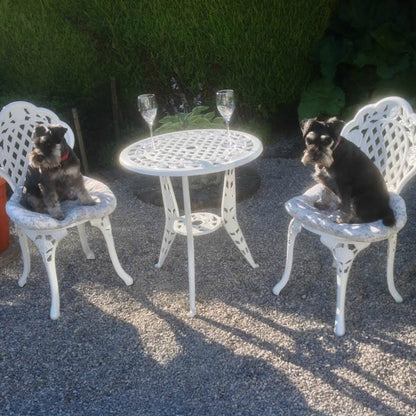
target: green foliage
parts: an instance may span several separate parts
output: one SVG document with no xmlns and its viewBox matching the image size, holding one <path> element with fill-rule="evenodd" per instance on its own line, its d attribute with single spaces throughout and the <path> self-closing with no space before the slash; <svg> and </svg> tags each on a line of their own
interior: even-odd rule
<svg viewBox="0 0 416 416">
<path fill-rule="evenodd" d="M 239 106 L 253 108 L 260 104 L 272 111 L 278 104 L 297 100 L 310 74 L 307 58 L 309 51 L 328 25 L 330 14 L 336 0 L 297 1 L 273 0 L 249 4 L 243 0 L 201 0 L 197 2 L 189 0 L 140 0 L 40 0 L 36 1 L 14 0 L 2 0 L 0 7 L 0 36 L 4 41 L 0 45 L 0 75 L 8 89 L 24 94 L 48 97 L 55 96 L 70 104 L 84 102 L 92 108 L 104 93 L 108 94 L 108 80 L 110 76 L 116 76 L 126 105 L 134 106 L 134 97 L 141 92 L 154 91 L 160 98 L 169 94 L 171 76 L 194 93 L 201 82 L 207 95 L 211 96 L 217 88 L 233 88 L 239 92 Z"/>
<path fill-rule="evenodd" d="M 302 94 L 298 110 L 300 120 L 313 117 L 321 113 L 328 114 L 338 114 L 345 104 L 345 95 L 343 91 L 333 83 L 324 78 L 320 78 L 310 83 Z"/>
<path fill-rule="evenodd" d="M 225 123 L 222 117 L 215 117 L 215 111 L 204 113 L 210 108 L 207 106 L 198 106 L 188 113 L 181 113 L 171 116 L 166 116 L 158 121 L 163 125 L 155 130 L 155 134 L 161 134 L 181 130 L 195 129 L 212 128 L 224 128 Z"/>
<path fill-rule="evenodd" d="M 302 94 L 298 110 L 300 120 L 306 116 L 350 114 L 353 108 L 388 93 L 392 95 L 402 95 L 410 101 L 416 99 L 416 83 L 414 75 L 416 71 L 416 4 L 411 0 L 347 0 L 340 3 L 325 37 L 319 43 L 313 55 L 314 61 L 318 63 L 320 72 Z M 404 86 L 403 79 L 408 81 Z"/>
<path fill-rule="evenodd" d="M 40 0 L 36 2 L 17 0 L 3 0 L 0 4 L 0 36 L 3 40 L 0 44 L 0 75 L 2 79 L 2 91 L 21 99 L 34 96 L 40 102 L 65 103 L 68 107 L 83 101 L 92 103 L 95 97 L 95 90 L 102 80 L 98 54 L 93 45 L 82 32 L 73 30 L 72 24 L 61 13 L 53 0 Z"/>
</svg>

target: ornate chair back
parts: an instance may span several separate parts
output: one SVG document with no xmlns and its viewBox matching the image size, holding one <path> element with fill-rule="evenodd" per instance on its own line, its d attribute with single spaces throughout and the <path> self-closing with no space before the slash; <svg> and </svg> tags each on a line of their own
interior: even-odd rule
<svg viewBox="0 0 416 416">
<path fill-rule="evenodd" d="M 416 115 L 408 103 L 400 97 L 388 97 L 375 104 L 365 106 L 358 112 L 354 118 L 344 126 L 341 135 L 351 141 L 367 154 L 380 170 L 387 184 L 389 191 L 400 193 L 403 188 L 416 171 Z"/>
<path fill-rule="evenodd" d="M 28 155 L 31 151 L 33 147 L 31 138 L 34 128 L 37 124 L 60 124 L 66 127 L 68 130 L 65 137 L 70 146 L 74 147 L 74 135 L 72 130 L 69 125 L 59 119 L 57 115 L 45 108 L 39 108 L 28 102 L 18 101 L 9 104 L 4 107 L 0 114 L 0 176 L 4 178 L 8 183 L 14 192 L 16 186 L 23 184 L 28 167 L 29 159 Z"/>
</svg>

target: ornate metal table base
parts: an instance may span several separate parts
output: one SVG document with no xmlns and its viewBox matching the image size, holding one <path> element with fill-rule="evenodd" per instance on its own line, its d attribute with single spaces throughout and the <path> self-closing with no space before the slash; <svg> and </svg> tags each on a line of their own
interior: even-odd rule
<svg viewBox="0 0 416 416">
<path fill-rule="evenodd" d="M 165 213 L 165 225 L 158 263 L 154 266 L 161 268 L 177 234 L 183 235 L 187 237 L 190 310 L 191 317 L 195 315 L 195 270 L 194 237 L 211 233 L 222 227 L 224 227 L 234 243 L 238 248 L 250 265 L 254 268 L 258 267 L 253 259 L 237 220 L 236 207 L 236 191 L 235 168 L 244 165 L 258 157 L 262 151 L 262 144 L 258 139 L 251 135 L 241 132 L 231 131 L 229 136 L 225 130 L 192 130 L 166 134 L 155 137 L 155 147 L 150 146 L 149 138 L 132 144 L 120 154 L 120 163 L 128 169 L 148 175 L 159 176 Z M 188 177 L 225 171 L 221 210 L 220 215 L 207 212 L 192 212 Z M 171 181 L 170 176 L 181 177 L 184 203 L 184 215 L 180 214 Z M 234 145 L 230 146 L 230 137 Z"/>
<path fill-rule="evenodd" d="M 176 199 L 171 182 L 170 177 L 160 177 L 161 188 L 163 197 L 165 214 L 165 228 L 158 262 L 155 266 L 161 268 L 177 233 L 187 237 L 188 249 L 188 263 L 190 298 L 190 315 L 195 316 L 195 280 L 194 247 L 193 237 L 211 233 L 224 226 L 231 239 L 252 267 L 257 268 L 258 266 L 253 259 L 237 220 L 236 211 L 235 170 L 230 169 L 225 172 L 222 206 L 221 209 L 221 216 L 212 213 L 204 212 L 191 213 L 191 207 L 188 177 L 182 177 L 185 216 L 180 216 Z"/>
</svg>

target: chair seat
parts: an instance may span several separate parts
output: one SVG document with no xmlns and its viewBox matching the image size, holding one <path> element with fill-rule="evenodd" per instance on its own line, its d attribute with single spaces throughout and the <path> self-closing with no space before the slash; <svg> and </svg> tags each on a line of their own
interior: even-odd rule
<svg viewBox="0 0 416 416">
<path fill-rule="evenodd" d="M 345 240 L 360 242 L 372 242 L 386 239 L 395 234 L 404 226 L 407 220 L 406 209 L 404 200 L 396 193 L 390 192 L 390 205 L 395 215 L 396 221 L 396 225 L 392 227 L 384 226 L 381 220 L 369 223 L 355 224 L 339 224 L 335 222 L 336 212 L 319 210 L 314 207 L 314 202 L 318 200 L 322 192 L 323 186 L 319 184 L 311 188 L 302 195 L 293 198 L 286 202 L 285 207 L 288 213 L 293 217 L 301 222 L 303 227 L 318 234 L 327 234 Z"/>
<path fill-rule="evenodd" d="M 116 207 L 116 198 L 110 189 L 104 183 L 88 177 L 84 177 L 85 187 L 97 204 L 93 206 L 81 205 L 79 201 L 65 201 L 61 203 L 62 210 L 65 214 L 64 220 L 58 220 L 52 217 L 48 214 L 39 213 L 31 211 L 23 207 L 20 203 L 22 192 L 22 187 L 18 187 L 7 203 L 6 210 L 10 218 L 18 227 L 31 230 L 52 230 L 65 228 L 74 226 L 93 219 L 99 219 L 112 213 Z"/>
</svg>

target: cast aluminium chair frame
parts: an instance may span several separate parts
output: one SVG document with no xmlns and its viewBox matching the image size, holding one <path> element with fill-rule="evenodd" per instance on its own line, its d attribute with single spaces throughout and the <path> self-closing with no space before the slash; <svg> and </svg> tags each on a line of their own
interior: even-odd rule
<svg viewBox="0 0 416 416">
<path fill-rule="evenodd" d="M 387 276 L 388 289 L 396 302 L 402 302 L 402 298 L 395 288 L 393 270 L 397 238 L 397 234 L 407 222 L 405 203 L 399 194 L 416 172 L 416 116 L 411 107 L 404 99 L 397 97 L 387 97 L 374 104 L 367 105 L 360 110 L 353 119 L 344 126 L 341 135 L 355 144 L 370 157 L 382 173 L 390 193 L 390 204 L 396 216 L 396 226 L 386 227 L 379 221 L 363 224 L 338 224 L 332 220 L 329 212 L 317 210 L 314 205 L 322 189 L 322 185 L 316 185 L 300 196 L 295 197 L 285 203 L 285 207 L 289 214 L 293 217 L 289 225 L 288 233 L 286 265 L 282 279 L 273 287 L 273 293 L 277 296 L 288 282 L 292 267 L 294 243 L 297 235 L 303 228 L 319 235 L 321 242 L 331 250 L 337 270 L 337 295 L 334 333 L 339 336 L 345 334 L 344 311 L 347 281 L 354 257 L 373 242 L 388 239 Z"/>
<path fill-rule="evenodd" d="M 66 216 L 61 222 L 45 214 L 35 213 L 25 208 L 19 203 L 29 161 L 29 154 L 33 147 L 31 137 L 35 124 L 60 124 L 65 126 L 68 130 L 65 137 L 70 146 L 74 147 L 74 135 L 70 127 L 51 111 L 44 108 L 37 107 L 28 102 L 18 101 L 6 105 L 0 113 L 0 177 L 5 178 L 14 193 L 6 205 L 6 211 L 15 225 L 23 257 L 23 272 L 18 282 L 21 287 L 25 285 L 31 266 L 28 242 L 27 238 L 33 241 L 41 254 L 47 273 L 50 285 L 51 295 L 50 317 L 56 320 L 60 314 L 60 307 L 59 290 L 55 262 L 55 254 L 59 241 L 68 234 L 67 229 L 77 226 L 83 251 L 88 259 L 94 259 L 95 257 L 88 244 L 85 231 L 85 223 L 89 221 L 94 226 L 100 229 L 104 236 L 113 265 L 120 278 L 128 285 L 132 285 L 133 279 L 122 269 L 115 250 L 109 217 L 116 207 L 116 198 L 109 188 L 102 183 L 91 178 L 84 177 L 85 186 L 97 203 L 93 206 L 81 206 L 78 201 L 66 201 L 61 205 Z"/>
</svg>

